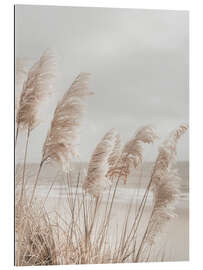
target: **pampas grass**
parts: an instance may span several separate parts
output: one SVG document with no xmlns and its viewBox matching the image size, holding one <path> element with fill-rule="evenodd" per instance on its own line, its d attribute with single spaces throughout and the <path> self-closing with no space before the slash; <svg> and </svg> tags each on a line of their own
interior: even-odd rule
<svg viewBox="0 0 203 270">
<path fill-rule="evenodd" d="M 65 94 L 62 99 L 58 104 L 55 111 L 51 126 L 44 144 L 43 149 L 43 154 L 42 161 L 49 160 L 57 162 L 63 170 L 67 172 L 71 170 L 71 162 L 73 158 L 78 158 L 79 156 L 77 148 L 78 146 L 79 133 L 82 120 L 84 115 L 85 107 L 84 100 L 93 93 L 88 90 L 88 85 L 90 74 L 88 73 L 80 73 L 77 77 L 69 89 Z"/>
<path fill-rule="evenodd" d="M 145 143 L 149 144 L 154 142 L 154 140 L 158 138 L 154 129 L 150 126 L 145 126 L 138 129 L 138 130 L 133 138 L 126 143 L 123 148 L 122 151 L 120 158 L 115 165 L 111 170 L 109 173 L 111 177 L 122 176 L 124 179 L 124 183 L 126 183 L 128 175 L 129 175 L 131 166 L 133 165 L 135 169 L 140 163 L 142 163 L 143 158 L 142 153 L 143 149 L 142 147 L 142 143 Z"/>
<path fill-rule="evenodd" d="M 16 248 L 16 266 L 42 265 L 57 265 L 57 254 L 53 232 L 53 228 L 50 222 L 48 214 L 45 209 L 40 209 L 39 205 L 36 204 L 34 208 L 27 207 L 27 203 L 24 199 L 23 203 L 23 207 L 17 208 L 16 211 L 16 230 L 18 238 Z"/>
<path fill-rule="evenodd" d="M 172 131 L 167 139 L 163 143 L 159 150 L 159 152 L 152 174 L 150 183 L 154 196 L 154 204 L 150 220 L 142 240 L 138 253 L 136 260 L 139 260 L 140 256 L 142 250 L 144 245 L 150 246 L 154 244 L 155 239 L 163 229 L 164 224 L 172 218 L 176 216 L 174 211 L 177 200 L 180 192 L 179 189 L 181 179 L 178 175 L 177 171 L 172 168 L 175 163 L 176 157 L 176 147 L 177 143 L 180 138 L 188 129 L 188 125 L 184 124 L 178 128 Z"/>
<path fill-rule="evenodd" d="M 107 177 L 111 178 L 109 179 L 114 178 L 111 176 L 113 176 L 112 172 L 114 172 L 114 169 L 119 160 L 121 156 L 121 149 L 122 151 L 121 146 L 122 148 L 121 142 L 121 138 L 119 134 L 117 134 L 115 138 L 115 142 L 112 150 L 109 156 L 108 161 L 108 170 Z"/>
<path fill-rule="evenodd" d="M 17 58 L 15 64 L 15 96 L 15 114 L 18 109 L 20 96 L 17 90 L 17 88 L 21 88 L 26 78 L 27 73 L 27 69 L 25 63 L 26 62 L 22 60 L 24 59 Z"/>
<path fill-rule="evenodd" d="M 15 84 L 17 87 L 21 85 L 24 81 L 26 76 L 27 71 L 26 73 L 25 62 L 24 63 L 23 59 L 18 58 L 16 59 L 15 68 Z"/>
<path fill-rule="evenodd" d="M 132 138 L 122 148 L 120 135 L 113 129 L 109 130 L 98 143 L 89 161 L 87 175 L 82 174 L 81 170 L 74 177 L 72 173 L 73 158 L 79 158 L 78 147 L 81 123 L 85 112 L 85 99 L 92 94 L 88 89 L 89 73 L 80 73 L 71 86 L 57 105 L 42 151 L 42 157 L 31 192 L 25 188 L 25 171 L 30 133 L 39 123 L 38 112 L 43 100 L 48 96 L 52 88 L 55 75 L 55 57 L 50 51 L 46 51 L 39 60 L 31 69 L 24 84 L 17 112 L 17 129 L 27 130 L 27 134 L 23 170 L 16 170 L 16 191 L 15 214 L 16 248 L 16 265 L 20 266 L 27 265 L 45 265 L 113 263 L 148 261 L 155 242 L 168 221 L 175 216 L 175 203 L 179 195 L 179 189 L 180 179 L 173 167 L 176 160 L 176 146 L 178 141 L 188 128 L 185 124 L 172 131 L 161 147 L 142 200 L 134 208 L 133 196 L 124 214 L 116 208 L 115 197 L 119 194 L 118 187 L 120 177 L 124 178 L 125 184 L 132 168 L 136 169 L 143 161 L 143 144 L 153 143 L 158 137 L 154 129 L 150 126 L 141 127 Z M 38 197 L 34 200 L 40 172 L 44 163 L 49 162 L 58 164 L 62 173 L 60 177 L 66 183 L 63 187 L 66 198 L 62 216 L 58 212 L 54 213 L 46 211 L 46 203 L 55 180 L 51 183 L 46 195 L 41 201 Z M 150 189 L 154 196 L 154 198 L 149 218 L 145 229 L 140 221 L 145 214 L 145 207 Z M 114 214 L 119 212 L 119 222 L 114 224 Z M 106 188 L 107 200 L 103 194 Z"/>
<path fill-rule="evenodd" d="M 157 158 L 151 178 L 154 195 L 154 200 L 153 211 L 147 227 L 147 233 L 145 232 L 140 235 L 140 227 L 144 225 L 140 223 L 140 218 L 135 211 L 132 203 L 130 203 L 124 216 L 121 211 L 119 225 L 121 229 L 121 233 L 116 233 L 116 226 L 119 224 L 113 224 L 113 217 L 112 210 L 115 205 L 115 198 L 117 191 L 117 186 L 118 180 L 112 183 L 111 186 L 104 184 L 108 183 L 107 174 L 110 164 L 110 157 L 120 141 L 120 137 L 114 129 L 106 133 L 95 149 L 89 162 L 88 173 L 84 181 L 84 177 L 80 172 L 77 177 L 77 182 L 75 191 L 73 193 L 72 184 L 74 181 L 71 174 L 65 175 L 68 179 L 65 190 L 67 198 L 64 208 L 65 216 L 58 215 L 53 220 L 53 216 L 45 210 L 44 204 L 34 201 L 30 207 L 26 200 L 17 208 L 16 215 L 16 232 L 17 236 L 16 249 L 16 265 L 23 265 L 83 264 L 112 263 L 119 263 L 145 261 L 149 258 L 152 247 L 165 223 L 172 217 L 173 211 L 172 206 L 178 195 L 178 189 L 179 177 L 175 175 L 173 169 L 168 170 L 163 166 L 157 168 L 164 168 L 165 175 L 157 184 L 154 177 L 158 175 L 156 166 L 162 158 L 163 154 Z M 176 150 L 174 142 L 178 140 L 183 132 L 183 127 L 172 132 L 170 136 L 159 150 L 161 154 L 167 149 L 168 164 L 171 164 L 171 160 L 176 156 L 170 155 Z M 102 201 L 102 193 L 105 185 L 109 191 L 108 200 Z M 79 189 L 82 183 L 85 190 L 81 196 Z M 112 229 L 115 234 L 116 242 L 112 244 Z M 172 152 L 168 152 L 169 146 L 171 140 Z M 148 255 L 145 247 L 148 247 Z M 136 239 L 141 238 L 141 242 Z M 156 255 L 156 250 L 152 252 Z M 139 211 L 143 215 L 143 211 Z"/>
<path fill-rule="evenodd" d="M 38 116 L 39 108 L 44 100 L 51 94 L 56 74 L 56 62 L 54 53 L 50 50 L 46 50 L 42 55 L 39 60 L 32 67 L 29 71 L 27 77 L 26 81 L 24 82 L 22 92 L 20 97 L 19 106 L 16 118 L 17 128 L 25 129 L 29 129 L 31 130 L 36 127 L 39 123 L 40 116 Z"/>
<path fill-rule="evenodd" d="M 115 148 L 114 148 L 116 137 L 116 133 L 114 129 L 110 129 L 112 130 L 108 131 L 96 147 L 93 153 L 90 161 L 88 165 L 88 169 L 87 176 L 84 182 L 83 187 L 87 192 L 96 197 L 99 197 L 107 185 L 108 183 L 107 174 L 109 169 L 109 165 L 113 163 L 112 159 L 115 158 L 111 156 L 115 154 Z M 118 141 L 118 136 L 117 139 Z"/>
<path fill-rule="evenodd" d="M 85 105 L 84 102 L 87 97 L 93 93 L 88 90 L 88 85 L 90 74 L 88 73 L 80 73 L 76 78 L 72 84 L 59 103 L 57 104 L 51 124 L 51 126 L 43 146 L 43 151 L 42 158 L 36 178 L 33 190 L 31 197 L 30 204 L 31 204 L 33 199 L 40 172 L 43 165 L 45 161 L 53 161 L 59 164 L 62 170 L 66 172 L 70 172 L 71 168 L 71 163 L 73 158 L 78 158 L 79 156 L 77 149 L 78 144 L 79 132 L 85 109 Z"/>
<path fill-rule="evenodd" d="M 16 147 L 19 129 L 27 130 L 26 142 L 24 158 L 24 163 L 22 179 L 22 188 L 21 192 L 20 201 L 22 200 L 24 191 L 24 182 L 26 166 L 26 162 L 29 140 L 30 136 L 30 132 L 38 125 L 40 117 L 38 115 L 40 107 L 47 97 L 51 92 L 53 87 L 53 83 L 55 78 L 56 66 L 55 56 L 51 50 L 46 50 L 40 58 L 32 67 L 29 71 L 26 80 L 23 85 L 23 88 L 18 106 L 16 118 L 17 127 L 16 131 L 15 146 Z"/>
</svg>

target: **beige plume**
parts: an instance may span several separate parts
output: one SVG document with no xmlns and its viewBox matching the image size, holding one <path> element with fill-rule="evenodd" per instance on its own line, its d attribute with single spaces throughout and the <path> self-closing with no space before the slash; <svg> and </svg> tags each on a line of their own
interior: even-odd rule
<svg viewBox="0 0 203 270">
<path fill-rule="evenodd" d="M 186 124 L 181 124 L 180 127 L 172 131 L 167 139 L 164 141 L 162 145 L 159 149 L 159 153 L 155 166 L 154 170 L 154 174 L 160 171 L 166 172 L 165 171 L 166 169 L 170 169 L 172 167 L 176 160 L 176 147 L 178 139 L 187 131 L 188 127 L 188 125 Z"/>
<path fill-rule="evenodd" d="M 135 136 L 129 141 L 125 144 L 122 151 L 121 156 L 114 168 L 111 169 L 110 176 L 113 177 L 118 177 L 120 176 L 124 177 L 124 182 L 125 184 L 127 180 L 127 176 L 129 175 L 131 165 L 133 165 L 135 169 L 143 160 L 142 151 L 143 153 L 142 143 L 153 143 L 156 138 L 158 138 L 154 129 L 150 126 L 145 126 L 143 127 L 142 127 L 137 131 Z"/>
<path fill-rule="evenodd" d="M 15 64 L 15 84 L 17 87 L 22 85 L 26 77 L 27 73 L 26 65 L 24 60 L 20 58 L 17 58 Z"/>
<path fill-rule="evenodd" d="M 50 50 L 46 50 L 40 58 L 32 67 L 29 71 L 26 79 L 23 85 L 23 89 L 20 98 L 18 107 L 16 120 L 18 129 L 19 128 L 25 129 L 29 128 L 30 130 L 37 126 L 39 119 L 38 115 L 39 107 L 44 100 L 49 96 L 52 90 L 55 79 L 56 69 L 56 65 L 55 54 Z"/>
<path fill-rule="evenodd" d="M 151 217 L 147 234 L 146 240 L 149 244 L 153 243 L 156 236 L 161 231 L 164 224 L 173 217 L 175 216 L 174 207 L 178 197 L 179 193 L 179 189 L 181 178 L 178 176 L 177 171 L 172 168 L 173 163 L 174 164 L 176 156 L 176 145 L 181 136 L 187 131 L 188 125 L 183 124 L 179 128 L 172 131 L 167 140 L 165 140 L 163 144 L 160 148 L 158 157 L 155 164 L 152 175 L 152 189 L 154 196 L 154 206 Z"/>
<path fill-rule="evenodd" d="M 26 64 L 25 66 L 25 61 L 22 60 L 24 59 L 17 58 L 15 64 L 15 114 L 17 111 L 19 106 L 20 96 L 19 91 L 17 91 L 18 88 L 21 89 L 24 82 L 26 78 L 27 73 Z"/>
<path fill-rule="evenodd" d="M 121 138 L 119 134 L 117 134 L 115 138 L 115 142 L 111 153 L 108 159 L 108 171 L 107 176 L 111 179 L 112 174 L 114 171 L 114 169 L 119 160 L 121 156 Z"/>
<path fill-rule="evenodd" d="M 109 166 L 108 162 L 114 146 L 116 138 L 116 133 L 114 129 L 112 129 L 108 132 L 107 132 L 100 142 L 98 144 L 95 149 L 93 153 L 90 161 L 88 165 L 88 169 L 87 176 L 84 181 L 83 188 L 89 193 L 95 197 L 99 197 L 105 188 L 108 182 L 107 178 L 107 174 L 109 167 Z"/>
<path fill-rule="evenodd" d="M 64 171 L 68 172 L 71 168 L 70 164 L 73 158 L 74 157 L 78 158 L 77 145 L 78 147 L 79 132 L 85 109 L 84 101 L 86 97 L 92 94 L 88 89 L 88 85 L 90 74 L 88 73 L 80 73 L 75 80 L 69 89 L 65 94 L 62 99 L 58 104 L 55 110 L 51 126 L 44 144 L 43 149 L 43 156 L 42 161 L 49 160 L 59 163 Z"/>
</svg>

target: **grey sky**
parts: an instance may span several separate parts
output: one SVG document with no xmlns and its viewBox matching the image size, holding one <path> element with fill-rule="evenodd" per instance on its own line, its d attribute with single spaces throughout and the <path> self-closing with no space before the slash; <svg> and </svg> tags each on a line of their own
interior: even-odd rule
<svg viewBox="0 0 203 270">
<path fill-rule="evenodd" d="M 174 128 L 182 122 L 188 122 L 189 107 L 188 72 L 188 12 L 182 11 L 173 11 L 122 9 L 56 7 L 32 6 L 24 6 L 16 5 L 16 57 L 28 59 L 30 63 L 38 59 L 46 48 L 54 48 L 58 56 L 58 77 L 57 84 L 43 123 L 35 129 L 32 135 L 28 160 L 34 162 L 40 161 L 41 155 L 41 146 L 45 138 L 56 102 L 68 88 L 80 71 L 90 72 L 92 76 L 90 88 L 95 92 L 94 96 L 89 97 L 86 118 L 82 131 L 80 150 L 82 160 L 88 160 L 96 144 L 107 130 L 113 127 L 119 131 L 124 141 L 128 139 L 138 127 L 147 124 L 154 124 L 162 140 Z M 178 160 L 188 160 L 188 133 L 180 142 L 178 146 Z M 155 160 L 157 152 L 157 146 L 161 139 L 156 146 L 145 146 L 145 160 Z M 23 138 L 20 138 L 18 148 L 18 160 L 23 158 Z"/>
</svg>

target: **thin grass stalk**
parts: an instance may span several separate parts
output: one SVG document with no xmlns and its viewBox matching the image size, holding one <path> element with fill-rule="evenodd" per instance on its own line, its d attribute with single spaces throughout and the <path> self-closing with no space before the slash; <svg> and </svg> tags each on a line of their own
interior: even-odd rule
<svg viewBox="0 0 203 270">
<path fill-rule="evenodd" d="M 131 208 L 132 210 L 133 202 L 133 198 L 132 196 L 131 202 L 129 207 L 128 212 L 126 215 L 126 220 L 123 233 L 122 240 L 120 244 L 119 249 L 123 250 L 121 252 L 123 255 L 124 253 L 128 242 L 129 238 L 128 236 L 126 240 L 126 237 L 127 227 L 130 214 Z"/>
<path fill-rule="evenodd" d="M 130 250 L 130 253 L 126 254 L 125 255 L 122 260 L 122 262 L 126 262 L 124 261 L 131 256 L 135 251 L 136 249 L 136 247 L 135 244 L 131 252 Z"/>
<path fill-rule="evenodd" d="M 111 185 L 108 192 L 108 196 L 105 208 L 104 217 L 104 222 L 105 224 L 105 220 L 107 219 L 107 212 L 110 201 L 111 190 L 113 185 Z M 99 237 L 98 240 L 96 236 L 94 239 L 94 241 L 98 242 L 98 241 L 100 237 L 104 231 L 104 226 L 99 233 Z M 102 200 L 102 196 L 101 198 L 102 195 L 100 195 L 100 200 Z M 99 224 L 99 221 L 98 222 Z"/>
<path fill-rule="evenodd" d="M 107 218 L 108 221 L 111 213 L 111 212 L 113 204 L 113 203 L 115 196 L 115 195 L 119 181 L 121 176 L 122 176 L 122 173 L 123 167 L 120 172 L 117 180 L 115 186 L 112 198 L 110 206 L 110 208 Z M 128 156 L 127 154 L 126 158 L 127 160 Z"/>
<path fill-rule="evenodd" d="M 24 157 L 23 171 L 22 176 L 21 192 L 20 197 L 20 205 L 22 202 L 23 196 L 25 185 L 25 178 L 26 164 L 27 156 L 28 148 L 30 133 L 30 128 L 27 129 L 26 143 Z"/>
<path fill-rule="evenodd" d="M 73 242 L 73 233 L 74 233 L 76 241 L 77 241 L 77 234 L 75 233 L 74 226 L 77 226 L 75 219 L 75 209 L 76 203 L 77 191 L 79 184 L 79 179 L 80 175 L 78 175 L 78 177 L 76 191 L 74 198 L 72 198 L 73 193 L 72 190 L 70 178 L 70 174 L 67 174 L 67 180 L 69 196 L 67 196 L 68 205 L 71 213 L 71 225 L 69 226 L 69 230 L 68 235 L 70 231 L 70 234 L 69 239 L 72 239 L 71 241 Z"/>
<path fill-rule="evenodd" d="M 45 197 L 44 201 L 43 201 L 41 209 L 44 208 L 45 204 L 52 189 L 56 181 L 56 177 L 55 176 L 54 180 L 53 180 L 51 185 L 48 191 L 46 196 Z M 57 173 L 57 175 L 58 175 L 58 174 Z"/>
<path fill-rule="evenodd" d="M 109 219 L 112 209 L 115 196 L 117 188 L 120 178 L 119 176 L 118 179 L 117 179 L 113 194 L 111 202 L 110 207 L 107 218 L 107 223 L 109 220 Z"/>
<path fill-rule="evenodd" d="M 135 236 L 139 227 L 140 222 L 143 214 L 147 199 L 148 194 L 150 189 L 151 184 L 150 181 L 143 197 L 141 205 L 140 205 L 138 214 L 136 216 L 130 232 L 128 236 L 126 242 L 126 246 L 128 243 L 128 247 L 129 247 Z M 133 234 L 131 237 L 132 232 Z M 138 222 L 137 220 L 138 218 Z M 136 223 L 136 227 L 135 225 Z"/>
<path fill-rule="evenodd" d="M 21 234 L 20 232 L 18 236 L 17 246 L 17 250 L 16 259 L 17 257 L 16 265 L 20 265 L 20 260 L 19 262 L 20 257 L 18 253 L 20 253 L 22 249 L 23 237 L 24 236 L 28 220 L 27 222 L 27 217 L 25 214 L 22 218 L 22 212 L 20 214 L 20 224 L 17 226 L 19 226 L 21 230 Z M 21 212 L 22 210 L 24 215 L 24 213 L 27 213 L 25 212 L 24 211 L 24 210 L 22 206 L 22 203 L 20 206 Z M 24 204 L 25 205 L 26 205 L 25 201 Z"/>
<path fill-rule="evenodd" d="M 67 179 L 67 183 L 69 195 L 67 198 L 69 203 L 71 214 L 74 214 L 72 213 L 73 211 L 73 201 L 72 194 L 73 194 L 70 180 L 71 176 L 70 178 L 70 174 L 71 173 L 67 172 L 66 179 Z"/>
<path fill-rule="evenodd" d="M 72 219 L 71 226 L 71 239 L 72 237 L 73 230 L 73 226 L 75 223 L 75 214 L 74 216 L 75 213 L 76 199 L 78 192 L 77 194 L 80 178 L 80 171 L 77 178 L 77 180 L 76 191 L 73 203 Z"/>
<path fill-rule="evenodd" d="M 142 217 L 145 207 L 147 199 L 151 185 L 151 179 L 146 189 L 140 205 L 136 216 L 134 220 L 133 225 L 131 227 L 130 233 L 129 233 L 124 246 L 123 248 L 127 250 L 128 250 L 131 244 L 131 243 L 135 237 L 136 234 Z M 132 232 L 133 234 L 131 237 Z"/>
<path fill-rule="evenodd" d="M 141 254 L 144 244 L 145 239 L 147 235 L 150 224 L 151 217 L 153 216 L 154 210 L 155 209 L 153 209 L 151 214 L 149 220 L 147 227 L 141 241 L 137 254 L 135 260 L 137 262 L 139 261 Z"/>
<path fill-rule="evenodd" d="M 135 235 L 139 226 L 142 215 L 143 214 L 147 199 L 151 185 L 152 181 L 152 178 L 151 178 L 146 189 L 140 205 L 137 213 L 135 218 L 130 232 L 127 238 L 127 239 L 126 243 L 128 241 L 131 235 L 132 234 L 133 233 L 133 236 L 132 237 L 133 239 Z M 134 229 L 134 227 L 136 223 L 136 228 Z M 133 231 L 133 229 L 134 230 L 134 234 Z"/>
<path fill-rule="evenodd" d="M 135 256 L 136 246 L 136 240 L 134 243 L 134 248 L 133 249 L 134 251 L 132 255 L 132 260 L 134 263 L 135 259 L 134 261 Z"/>
<path fill-rule="evenodd" d="M 85 243 L 86 245 L 86 241 L 88 232 L 88 229 L 87 226 L 88 228 L 87 223 L 86 212 L 84 203 L 85 201 L 84 197 L 85 195 L 83 192 L 83 198 L 82 202 L 83 208 L 83 218 L 85 229 Z"/>
<path fill-rule="evenodd" d="M 152 243 L 149 248 L 148 257 L 147 255 L 146 262 L 149 262 L 149 259 L 151 255 L 152 247 Z"/>
<path fill-rule="evenodd" d="M 76 188 L 76 190 L 74 200 L 74 208 L 75 210 L 76 201 L 78 200 L 76 200 L 78 197 L 78 191 L 80 179 L 80 171 L 79 171 L 77 179 Z"/>
<path fill-rule="evenodd" d="M 90 239 L 90 237 L 93 227 L 96 215 L 97 209 L 99 202 L 99 198 L 98 196 L 95 200 L 95 204 L 93 216 L 91 223 L 90 228 L 88 232 L 88 239 Z"/>
<path fill-rule="evenodd" d="M 137 185 L 137 190 L 136 197 L 139 198 L 140 191 L 141 187 L 141 183 L 143 176 L 143 167 L 141 164 L 141 171 L 140 169 L 139 179 Z M 139 207 L 138 208 L 136 203 L 136 211 L 138 211 Z"/>
<path fill-rule="evenodd" d="M 30 200 L 29 207 L 31 207 L 34 197 L 36 190 L 37 185 L 39 178 L 41 170 L 43 166 L 45 160 L 42 160 L 39 167 L 36 177 L 32 191 L 31 199 Z"/>
<path fill-rule="evenodd" d="M 80 221 L 80 213 L 83 206 L 83 201 L 82 199 L 80 203 L 79 199 L 77 202 L 78 206 L 78 214 L 75 220 L 75 224 L 77 224 L 78 220 Z"/>
<path fill-rule="evenodd" d="M 127 230 L 129 217 L 130 216 L 130 212 L 133 204 L 133 199 L 132 199 L 128 209 L 128 212 L 127 212 L 123 228 L 121 236 L 120 243 L 118 250 L 119 250 L 118 257 L 119 259 L 120 254 L 124 254 L 125 246 L 125 238 Z"/>
<path fill-rule="evenodd" d="M 95 221 L 95 219 L 99 204 L 101 200 L 101 198 L 100 197 L 94 198 L 92 195 L 91 197 L 91 201 L 86 204 L 86 222 L 85 241 L 85 245 L 86 251 L 88 247 L 88 243 L 90 243 L 90 238 L 93 228 Z M 94 205 L 94 209 L 93 207 Z"/>
<path fill-rule="evenodd" d="M 64 184 L 66 191 L 66 200 L 67 204 L 69 207 L 70 212 L 71 212 L 70 201 L 69 202 L 70 198 L 69 194 L 70 196 L 70 190 L 69 189 L 67 177 L 66 176 L 66 181 L 62 181 L 64 182 Z"/>
<path fill-rule="evenodd" d="M 107 217 L 105 219 L 103 229 L 101 233 L 102 236 L 100 242 L 99 249 L 101 249 L 101 246 L 103 242 L 106 232 L 107 233 L 109 225 L 110 217 L 111 213 L 114 200 L 116 192 L 120 177 L 122 176 L 122 172 L 123 168 L 121 168 L 121 170 L 118 176 L 114 189 L 113 195 L 111 201 L 110 206 Z M 126 160 L 128 157 L 129 156 L 126 156 Z"/>
<path fill-rule="evenodd" d="M 145 192 L 140 205 L 139 209 L 135 218 L 132 226 L 131 229 L 130 233 L 128 235 L 127 240 L 126 238 L 125 243 L 122 248 L 124 253 L 124 251 L 128 244 L 128 248 L 130 245 L 130 244 L 134 237 L 137 230 L 137 229 L 133 232 L 135 224 L 136 224 L 137 219 L 138 219 L 138 223 L 136 227 L 136 228 L 138 228 L 138 227 L 142 214 L 143 213 L 146 201 L 150 186 L 150 184 L 148 184 L 148 186 Z M 133 236 L 131 237 L 131 234 L 133 233 Z M 131 238 L 131 239 L 130 241 L 130 236 Z M 137 218 L 139 217 L 139 219 Z M 122 176 L 122 173 L 121 174 Z"/>
<path fill-rule="evenodd" d="M 118 184 L 120 177 L 121 176 L 119 176 L 116 182 L 113 194 L 110 205 L 110 210 L 109 208 L 108 214 L 105 221 L 104 222 L 103 230 L 102 230 L 101 234 L 102 236 L 100 242 L 99 249 L 101 249 L 102 244 L 106 233 L 107 233 L 109 225 L 111 212 L 112 210 L 114 200 Z"/>
<path fill-rule="evenodd" d="M 15 143 L 15 148 L 16 150 L 18 136 L 19 132 L 19 126 L 17 126 L 16 130 Z"/>
<path fill-rule="evenodd" d="M 107 216 L 107 211 L 109 203 L 111 192 L 112 188 L 112 184 L 109 189 L 108 196 L 105 209 L 104 219 L 105 219 L 107 218 L 106 214 Z"/>
<path fill-rule="evenodd" d="M 74 201 L 74 208 L 75 210 L 76 200 L 78 194 L 78 190 L 80 179 L 80 170 L 77 178 L 76 191 Z"/>
<path fill-rule="evenodd" d="M 137 228 L 138 228 L 141 218 L 145 208 L 147 199 L 149 192 L 151 184 L 150 183 L 145 191 L 144 195 L 141 202 L 139 209 L 136 216 L 132 227 L 134 227 L 137 221 L 136 229 Z"/>
</svg>

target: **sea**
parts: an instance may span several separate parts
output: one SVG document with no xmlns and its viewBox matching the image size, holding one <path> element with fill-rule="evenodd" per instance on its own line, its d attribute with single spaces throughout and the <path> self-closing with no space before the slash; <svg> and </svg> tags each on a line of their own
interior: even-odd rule
<svg viewBox="0 0 203 270">
<path fill-rule="evenodd" d="M 132 169 L 126 184 L 120 178 L 116 193 L 115 200 L 119 202 L 128 204 L 133 200 L 138 200 L 139 202 L 142 198 L 146 189 L 147 184 L 149 183 L 151 174 L 153 169 L 154 163 L 150 162 L 144 162 L 142 165 L 135 169 Z M 67 195 L 67 175 L 61 172 L 60 168 L 56 166 L 49 164 L 45 164 L 41 170 L 36 192 L 37 196 L 42 197 L 46 197 L 48 193 L 49 198 L 57 199 L 58 198 L 65 198 Z M 180 182 L 180 195 L 178 199 L 178 207 L 183 208 L 188 208 L 189 204 L 189 162 L 185 161 L 176 163 L 176 168 L 181 179 Z M 82 196 L 82 184 L 84 180 L 87 170 L 88 163 L 83 162 L 79 163 L 73 163 L 72 170 L 70 174 L 69 179 L 71 179 L 71 190 L 73 196 L 77 189 L 77 194 Z M 30 188 L 33 186 L 36 175 L 40 165 L 35 163 L 31 163 L 26 166 L 25 178 L 26 180 L 26 187 Z M 17 164 L 16 169 L 16 180 L 18 184 L 22 176 L 22 164 Z M 109 185 L 103 193 L 103 201 L 107 200 L 109 192 Z M 148 202 L 150 203 L 153 197 L 152 191 L 150 192 L 148 198 Z"/>
</svg>

